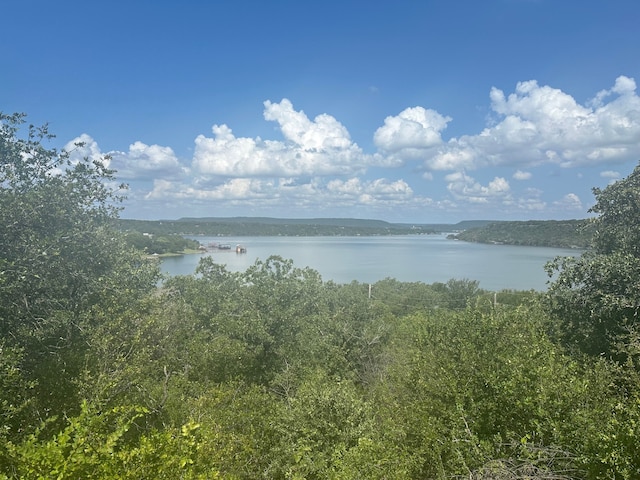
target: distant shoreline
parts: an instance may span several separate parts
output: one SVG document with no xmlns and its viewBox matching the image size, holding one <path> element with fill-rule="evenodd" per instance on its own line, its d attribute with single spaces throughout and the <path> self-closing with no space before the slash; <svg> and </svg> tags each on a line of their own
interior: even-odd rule
<svg viewBox="0 0 640 480">
<path fill-rule="evenodd" d="M 197 237 L 264 237 L 363 236 L 424 235 L 439 234 L 452 234 L 452 238 L 475 243 L 480 243 L 584 249 L 589 247 L 593 233 L 588 220 L 504 221 L 479 220 L 475 221 L 464 221 L 453 224 L 413 224 L 393 223 L 377 220 L 331 218 L 303 219 L 284 219 L 261 217 L 232 217 L 230 218 L 190 218 L 175 220 L 131 220 L 119 219 L 117 227 L 125 231 L 133 231 L 157 235 L 175 235 Z"/>
</svg>

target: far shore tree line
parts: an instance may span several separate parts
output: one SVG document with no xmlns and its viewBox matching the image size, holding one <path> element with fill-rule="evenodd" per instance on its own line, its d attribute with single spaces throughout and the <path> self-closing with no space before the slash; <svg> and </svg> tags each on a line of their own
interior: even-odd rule
<svg viewBox="0 0 640 480">
<path fill-rule="evenodd" d="M 196 240 L 187 238 L 181 235 L 175 234 L 154 234 L 132 230 L 125 231 L 124 240 L 136 249 L 150 255 L 161 255 L 186 253 L 199 251 L 201 244 Z"/>
<path fill-rule="evenodd" d="M 374 284 L 325 282 L 318 272 L 277 256 L 257 261 L 244 272 L 231 272 L 208 256 L 201 259 L 196 274 L 162 279 L 157 262 L 150 261 L 147 231 L 125 232 L 118 223 L 123 186 L 103 161 L 72 161 L 66 152 L 45 147 L 51 136 L 46 127 L 26 126 L 24 114 L 0 114 L 0 479 L 17 479 L 473 479 L 638 479 L 640 470 L 640 165 L 626 178 L 594 192 L 589 247 L 578 257 L 561 257 L 545 266 L 554 279 L 547 291 L 485 291 L 466 278 L 431 284 L 385 279 Z"/>
<path fill-rule="evenodd" d="M 530 246 L 585 249 L 591 245 L 594 233 L 595 223 L 590 219 L 578 220 L 538 220 L 493 222 L 481 227 L 465 230 L 451 236 L 451 238 L 470 242 Z"/>
<path fill-rule="evenodd" d="M 353 219 L 319 219 L 299 220 L 296 224 L 292 220 L 261 218 L 221 218 L 204 219 L 164 220 L 117 220 L 118 227 L 129 234 L 129 238 L 137 247 L 145 248 L 149 251 L 170 248 L 176 253 L 185 248 L 198 248 L 191 244 L 181 244 L 179 238 L 203 236 L 354 236 L 417 235 L 447 233 L 449 239 L 480 243 L 584 249 L 589 247 L 594 233 L 593 223 L 590 219 L 576 220 L 483 221 L 452 224 L 400 226 L 384 222 Z"/>
</svg>

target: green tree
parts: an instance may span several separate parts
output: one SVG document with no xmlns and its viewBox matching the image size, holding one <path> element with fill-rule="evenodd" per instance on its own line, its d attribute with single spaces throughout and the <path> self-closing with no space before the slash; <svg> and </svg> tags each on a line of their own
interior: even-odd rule
<svg viewBox="0 0 640 480">
<path fill-rule="evenodd" d="M 553 309 L 560 319 L 560 333 L 566 343 L 592 355 L 602 354 L 620 359 L 638 357 L 640 349 L 635 339 L 638 333 L 638 314 L 640 310 L 640 164 L 629 176 L 602 189 L 593 188 L 596 203 L 589 211 L 598 215 L 590 222 L 594 232 L 592 248 L 578 258 L 558 258 L 547 265 L 548 275 L 559 274 L 550 287 L 549 298 Z"/>
<path fill-rule="evenodd" d="M 19 364 L 22 381 L 29 385 L 33 396 L 30 407 L 34 416 L 45 417 L 71 405 L 75 405 L 73 381 L 83 363 L 83 357 L 89 346 L 88 340 L 95 318 L 91 312 L 97 308 L 123 309 L 155 286 L 158 270 L 126 245 L 111 225 L 118 214 L 123 186 L 115 183 L 114 172 L 107 168 L 106 161 L 72 161 L 69 153 L 45 147 L 44 143 L 53 138 L 46 127 L 24 126 L 25 116 L 21 114 L 7 115 L 0 113 L 0 337 L 5 339 L 4 350 L 20 353 Z M 11 415 L 6 424 L 13 431 L 26 431 L 27 417 Z"/>
<path fill-rule="evenodd" d="M 202 479 L 221 478 L 215 464 L 226 452 L 208 448 L 216 439 L 215 432 L 205 440 L 199 432 L 200 425 L 192 420 L 178 427 L 151 431 L 141 435 L 136 429 L 136 424 L 148 414 L 143 408 L 126 406 L 100 411 L 84 402 L 77 416 L 67 419 L 63 428 L 49 439 L 40 439 L 37 433 L 30 435 L 20 444 L 9 443 L 7 447 L 10 459 L 9 464 L 0 469 L 0 479 L 47 478 L 144 479 Z"/>
<path fill-rule="evenodd" d="M 378 411 L 376 418 L 385 423 L 375 430 L 382 432 L 373 442 L 397 450 L 412 478 L 636 478 L 638 474 L 638 400 L 615 385 L 617 367 L 601 359 L 584 362 L 564 353 L 562 348 L 550 341 L 546 332 L 549 320 L 543 306 L 533 303 L 516 308 L 497 306 L 491 313 L 469 308 L 465 311 L 441 309 L 429 315 L 417 314 L 399 319 L 388 346 L 391 351 L 387 375 L 374 389 Z M 508 475 L 522 468 L 530 472 L 531 477 Z"/>
<path fill-rule="evenodd" d="M 464 309 L 474 300 L 485 292 L 479 288 L 479 282 L 475 280 L 463 279 L 450 279 L 445 284 L 439 283 L 434 284 L 433 287 L 444 296 L 444 305 L 451 309 Z"/>
</svg>

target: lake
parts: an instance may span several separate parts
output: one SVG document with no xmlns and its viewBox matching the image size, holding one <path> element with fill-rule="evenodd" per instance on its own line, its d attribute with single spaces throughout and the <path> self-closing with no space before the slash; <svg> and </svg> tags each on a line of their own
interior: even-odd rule
<svg viewBox="0 0 640 480">
<path fill-rule="evenodd" d="M 168 275 L 187 275 L 193 273 L 201 257 L 211 255 L 215 261 L 226 266 L 229 271 L 244 271 L 258 259 L 263 260 L 274 254 L 293 261 L 295 267 L 309 267 L 319 272 L 325 281 L 331 280 L 337 283 L 349 283 L 354 280 L 364 283 L 373 283 L 388 277 L 407 282 L 419 281 L 424 283 L 445 282 L 452 278 L 478 280 L 481 288 L 494 291 L 506 289 L 546 291 L 548 278 L 543 268 L 546 262 L 558 256 L 574 256 L 582 254 L 582 250 L 539 247 L 477 244 L 447 239 L 445 234 L 432 235 L 328 237 L 195 237 L 203 246 L 213 242 L 231 244 L 232 250 L 213 250 L 206 253 L 164 258 L 161 262 L 161 270 Z M 238 254 L 234 251 L 237 243 L 248 249 L 246 253 Z"/>
</svg>

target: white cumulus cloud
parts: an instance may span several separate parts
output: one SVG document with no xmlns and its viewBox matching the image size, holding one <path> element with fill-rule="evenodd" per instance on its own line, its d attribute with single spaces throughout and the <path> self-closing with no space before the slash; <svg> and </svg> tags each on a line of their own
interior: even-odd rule
<svg viewBox="0 0 640 480">
<path fill-rule="evenodd" d="M 393 154 L 401 158 L 418 158 L 424 154 L 424 150 L 442 144 L 441 131 L 445 129 L 451 118 L 443 116 L 436 111 L 418 106 L 406 109 L 396 116 L 389 116 L 384 121 L 384 125 L 378 128 L 374 135 L 374 143 L 379 149 L 387 154 Z"/>
<path fill-rule="evenodd" d="M 347 197 L 365 204 L 379 203 L 393 201 L 403 201 L 413 197 L 413 191 L 409 185 L 403 180 L 390 181 L 386 179 L 377 179 L 370 181 L 364 181 L 358 178 L 353 178 L 346 180 L 335 179 L 328 182 L 327 189 L 328 193 L 341 197 Z"/>
<path fill-rule="evenodd" d="M 579 104 L 573 97 L 558 89 L 547 86 L 541 86 L 534 80 L 518 83 L 514 92 L 507 96 L 501 89 L 492 88 L 490 94 L 492 112 L 495 118 L 494 123 L 476 135 L 467 135 L 451 139 L 425 160 L 425 167 L 434 170 L 448 170 L 469 169 L 502 165 L 527 166 L 551 163 L 566 167 L 624 162 L 640 156 L 640 98 L 636 93 L 636 84 L 633 78 L 620 76 L 610 90 L 599 92 L 593 100 L 584 105 Z"/>
<path fill-rule="evenodd" d="M 206 204 L 213 201 L 221 208 L 233 207 L 239 205 L 258 211 L 276 207 L 299 212 L 306 211 L 308 215 L 318 214 L 319 211 L 346 208 L 365 209 L 369 207 L 387 209 L 402 206 L 408 208 L 419 208 L 433 204 L 432 199 L 415 194 L 406 181 L 383 179 L 365 180 L 358 178 L 325 180 L 319 177 L 304 181 L 298 181 L 292 178 L 232 178 L 218 184 L 172 181 L 161 179 L 155 179 L 152 190 L 146 195 L 145 200 L 170 204 L 174 203 L 187 203 Z"/>
<path fill-rule="evenodd" d="M 70 160 L 74 162 L 86 157 L 92 160 L 103 160 L 106 166 L 115 170 L 118 178 L 127 179 L 142 179 L 152 177 L 174 176 L 186 173 L 186 169 L 181 165 L 176 155 L 170 147 L 155 145 L 147 145 L 141 142 L 137 141 L 130 145 L 127 152 L 116 151 L 102 152 L 97 142 L 90 136 L 85 133 L 65 144 L 64 149 L 70 153 Z"/>
<path fill-rule="evenodd" d="M 118 171 L 118 176 L 126 179 L 137 178 L 171 177 L 186 173 L 186 169 L 181 164 L 174 152 L 170 147 L 155 145 L 148 145 L 139 141 L 137 141 L 129 146 L 129 150 L 125 152 L 113 151 L 108 154 L 112 157 L 113 167 Z"/>
<path fill-rule="evenodd" d="M 501 177 L 496 177 L 485 186 L 482 185 L 473 178 L 461 172 L 455 172 L 444 177 L 448 183 L 447 187 L 455 199 L 473 203 L 487 203 L 498 200 L 504 201 L 509 199 L 511 195 L 509 182 Z"/>
<path fill-rule="evenodd" d="M 286 141 L 263 140 L 259 137 L 254 138 L 236 137 L 227 125 L 213 125 L 213 139 L 200 134 L 195 141 L 195 149 L 192 166 L 194 170 L 206 175 L 229 176 L 308 176 L 351 175 L 364 171 L 368 166 L 380 164 L 383 159 L 381 155 L 366 155 L 356 143 L 352 141 L 346 128 L 332 116 L 325 114 L 318 115 L 313 120 L 309 119 L 303 111 L 296 111 L 289 100 L 284 99 L 279 103 L 265 102 L 264 116 L 266 120 L 277 122 Z"/>
<path fill-rule="evenodd" d="M 272 183 L 264 180 L 243 178 L 233 178 L 222 184 L 210 187 L 198 186 L 191 184 L 186 184 L 160 179 L 154 181 L 154 185 L 152 191 L 147 194 L 146 199 L 166 199 L 170 198 L 181 199 L 208 200 L 223 200 L 227 202 L 232 202 L 236 200 L 248 201 L 252 199 L 263 198 L 272 192 Z"/>
<path fill-rule="evenodd" d="M 264 102 L 264 119 L 278 123 L 283 134 L 286 139 L 306 150 L 312 150 L 348 149 L 352 147 L 352 142 L 346 128 L 333 117 L 327 114 L 320 114 L 312 122 L 303 111 L 295 111 L 291 102 L 287 99 L 283 99 L 280 103 Z"/>
<path fill-rule="evenodd" d="M 92 161 L 102 161 L 106 167 L 110 167 L 110 159 L 102 153 L 97 142 L 92 137 L 85 133 L 84 133 L 68 142 L 63 148 L 69 154 L 69 158 L 72 163 L 76 163 L 86 158 Z"/>
</svg>

